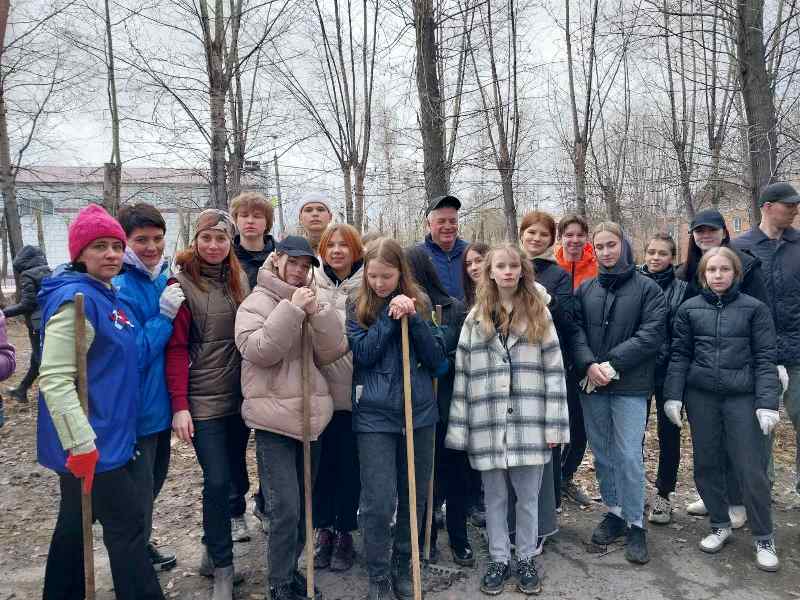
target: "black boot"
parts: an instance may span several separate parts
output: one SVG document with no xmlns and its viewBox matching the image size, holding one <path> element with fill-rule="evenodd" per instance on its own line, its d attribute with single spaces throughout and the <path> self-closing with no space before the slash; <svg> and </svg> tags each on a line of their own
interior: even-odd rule
<svg viewBox="0 0 800 600">
<path fill-rule="evenodd" d="M 392 565 L 392 586 L 398 600 L 413 600 L 414 596 L 411 569 L 411 561 L 410 557 L 402 555 L 394 555 Z"/>
<path fill-rule="evenodd" d="M 158 571 L 166 571 L 170 570 L 176 566 L 177 562 L 175 554 L 160 549 L 151 542 L 147 544 L 148 554 L 155 570 Z"/>
<path fill-rule="evenodd" d="M 603 546 L 609 545 L 617 539 L 626 534 L 627 526 L 626 521 L 610 512 L 609 511 L 595 529 L 591 538 L 592 543 Z"/>
<path fill-rule="evenodd" d="M 19 404 L 28 404 L 28 387 L 18 387 L 17 388 L 13 388 L 6 391 L 5 394 L 8 397 L 14 399 L 15 402 Z"/>
<path fill-rule="evenodd" d="M 632 525 L 627 529 L 626 540 L 625 558 L 630 562 L 636 564 L 646 564 L 649 560 L 649 556 L 646 539 L 646 532 L 643 528 Z"/>
<path fill-rule="evenodd" d="M 281 584 L 283 585 L 271 586 L 269 588 L 269 595 L 272 600 L 295 600 L 296 597 L 294 593 L 290 584 Z"/>
</svg>

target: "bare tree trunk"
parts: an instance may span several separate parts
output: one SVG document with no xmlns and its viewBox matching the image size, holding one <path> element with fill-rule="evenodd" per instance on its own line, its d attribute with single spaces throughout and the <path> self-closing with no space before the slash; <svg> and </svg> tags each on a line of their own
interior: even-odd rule
<svg viewBox="0 0 800 600">
<path fill-rule="evenodd" d="M 2 79 L 0 79 L 0 177 L 2 177 L 2 188 L 4 204 L 4 215 L 12 256 L 16 256 L 23 244 L 22 231 L 17 202 L 15 183 L 16 173 L 11 161 L 7 117 L 7 110 L 5 100 L 5 91 L 3 87 Z"/>
<path fill-rule="evenodd" d="M 442 119 L 440 88 L 437 67 L 436 25 L 432 0 L 413 0 L 413 8 L 416 37 L 416 81 L 420 105 L 419 110 L 419 122 L 423 145 L 425 187 L 428 198 L 446 194 L 448 190 L 445 165 L 444 126 Z"/>
<path fill-rule="evenodd" d="M 112 216 L 116 216 L 120 205 L 121 191 L 121 160 L 120 147 L 119 114 L 117 99 L 112 29 L 109 0 L 105 0 L 106 40 L 108 101 L 110 110 L 112 135 L 112 144 L 111 161 L 104 164 L 104 179 L 103 202 L 106 209 Z"/>
<path fill-rule="evenodd" d="M 354 220 L 353 225 L 361 234 L 364 230 L 364 221 L 365 217 L 364 212 L 364 190 L 365 184 L 366 170 L 364 166 L 359 165 L 354 169 L 355 173 L 354 206 Z"/>
<path fill-rule="evenodd" d="M 749 156 L 752 174 L 751 196 L 752 222 L 757 224 L 760 220 L 760 209 L 758 203 L 758 198 L 762 188 L 771 182 L 774 168 L 777 163 L 777 138 L 774 99 L 766 67 L 763 31 L 763 20 L 764 0 L 736 0 L 737 20 L 736 34 L 737 56 L 748 128 Z"/>
<path fill-rule="evenodd" d="M 277 153 L 275 153 L 273 158 L 275 178 L 276 194 L 278 205 L 278 213 L 280 230 L 282 235 L 285 235 L 286 231 L 283 205 L 281 193 L 280 178 L 279 174 L 278 159 Z"/>
<path fill-rule="evenodd" d="M 43 253 L 46 255 L 46 242 L 44 232 L 42 208 L 40 207 L 34 210 L 37 228 L 37 234 L 38 244 Z"/>
<path fill-rule="evenodd" d="M 8 239 L 9 239 L 5 216 L 0 217 L 0 247 L 2 250 L 2 259 L 0 269 L 0 302 L 4 306 L 8 303 L 2 287 L 5 282 L 8 275 Z"/>
<path fill-rule="evenodd" d="M 342 164 L 341 169 L 343 177 L 344 192 L 345 198 L 345 218 L 347 223 L 352 225 L 354 223 L 353 216 L 353 197 L 352 174 L 352 169 L 350 164 Z"/>
<path fill-rule="evenodd" d="M 113 216 L 117 216 L 120 204 L 121 168 L 116 164 L 112 162 L 108 162 L 104 164 L 103 201 L 104 208 Z"/>
<path fill-rule="evenodd" d="M 721 157 L 721 143 L 717 142 L 713 144 L 711 149 L 712 153 L 711 178 L 712 188 L 712 206 L 714 209 L 718 209 L 720 200 L 721 192 L 720 167 Z"/>
<path fill-rule="evenodd" d="M 514 243 L 518 243 L 518 228 L 513 186 L 513 170 L 508 169 L 501 172 L 501 182 L 503 197 L 506 235 L 506 239 Z"/>
</svg>

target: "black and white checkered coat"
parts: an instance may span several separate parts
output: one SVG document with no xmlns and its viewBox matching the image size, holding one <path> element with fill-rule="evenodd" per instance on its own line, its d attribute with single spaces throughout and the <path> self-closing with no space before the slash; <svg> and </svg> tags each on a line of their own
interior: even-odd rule
<svg viewBox="0 0 800 600">
<path fill-rule="evenodd" d="M 549 329 L 541 343 L 530 343 L 512 331 L 505 348 L 497 332 L 488 340 L 482 330 L 479 318 L 474 309 L 465 321 L 460 337 L 455 362 L 455 382 L 445 445 L 450 448 L 467 451 L 472 468 L 481 471 L 547 463 L 552 455 L 547 443 L 564 444 L 569 442 L 569 421 L 564 370 L 558 337 L 551 319 Z"/>
</svg>

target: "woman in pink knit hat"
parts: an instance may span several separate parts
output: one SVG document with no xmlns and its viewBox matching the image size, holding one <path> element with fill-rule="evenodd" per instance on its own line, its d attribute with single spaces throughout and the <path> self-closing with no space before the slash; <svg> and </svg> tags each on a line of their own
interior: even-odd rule
<svg viewBox="0 0 800 600">
<path fill-rule="evenodd" d="M 81 512 L 81 488 L 91 495 L 94 515 L 103 526 L 103 539 L 108 552 L 116 597 L 120 600 L 160 600 L 164 598 L 146 549 L 143 508 L 138 504 L 134 481 L 129 470 L 134 457 L 137 396 L 139 386 L 135 329 L 124 312 L 111 282 L 121 269 L 126 237 L 122 227 L 100 206 L 91 204 L 80 212 L 69 228 L 70 262 L 43 281 L 40 299 L 42 306 L 43 342 L 38 419 L 38 462 L 58 473 L 61 494 L 58 518 L 48 554 L 43 595 L 44 600 L 81 600 L 85 596 Z M 87 361 L 88 412 L 81 408 L 76 384 L 75 319 L 75 293 L 84 295 Z"/>
</svg>

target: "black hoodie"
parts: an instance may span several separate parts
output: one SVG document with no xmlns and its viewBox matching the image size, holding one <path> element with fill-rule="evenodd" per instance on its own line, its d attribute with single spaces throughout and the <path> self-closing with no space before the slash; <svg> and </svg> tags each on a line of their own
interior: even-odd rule
<svg viewBox="0 0 800 600">
<path fill-rule="evenodd" d="M 14 272 L 18 274 L 20 287 L 19 302 L 4 309 L 4 313 L 7 318 L 24 314 L 28 328 L 37 332 L 41 326 L 41 309 L 37 300 L 37 295 L 41 287 L 42 280 L 51 275 L 51 270 L 48 265 L 45 255 L 39 247 L 27 245 L 22 248 L 14 259 L 12 264 Z"/>
</svg>

